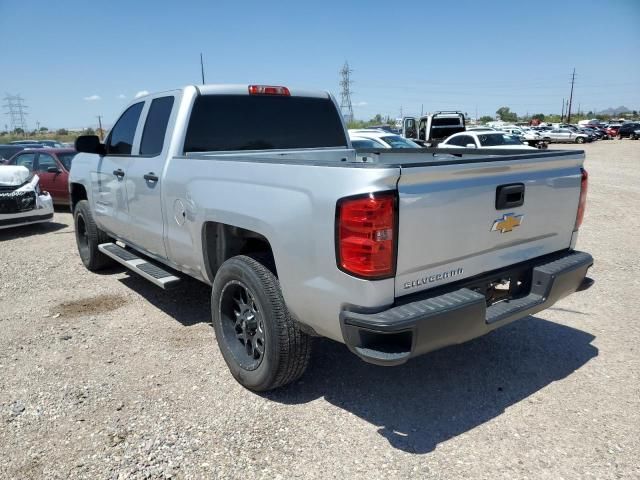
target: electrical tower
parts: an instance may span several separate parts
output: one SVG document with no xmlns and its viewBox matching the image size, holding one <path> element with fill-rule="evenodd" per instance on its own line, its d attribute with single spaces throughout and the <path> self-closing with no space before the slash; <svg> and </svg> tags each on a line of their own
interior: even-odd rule
<svg viewBox="0 0 640 480">
<path fill-rule="evenodd" d="M 27 132 L 27 128 L 26 117 L 27 113 L 26 111 L 28 107 L 24 104 L 24 99 L 19 95 L 15 95 L 5 94 L 3 107 L 5 108 L 5 114 L 9 116 L 12 131 L 14 131 L 20 127 L 25 135 Z"/>
<path fill-rule="evenodd" d="M 340 71 L 341 81 L 340 79 L 341 93 L 341 97 L 340 106 L 341 112 L 346 122 L 348 123 L 354 120 L 353 108 L 351 98 L 351 87 L 352 81 L 349 76 L 353 72 L 350 68 L 346 60 L 344 65 Z"/>
</svg>

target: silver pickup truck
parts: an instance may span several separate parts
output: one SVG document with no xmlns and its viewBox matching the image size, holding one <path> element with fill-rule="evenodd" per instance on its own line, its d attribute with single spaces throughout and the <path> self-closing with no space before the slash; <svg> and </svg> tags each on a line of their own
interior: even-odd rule
<svg viewBox="0 0 640 480">
<path fill-rule="evenodd" d="M 582 151 L 535 152 L 478 150 L 410 149 L 353 150 L 335 99 L 328 93 L 259 85 L 205 85 L 158 93 L 134 100 L 116 122 L 103 144 L 94 136 L 79 136 L 69 184 L 79 256 L 91 272 L 117 261 L 162 288 L 171 288 L 186 275 L 211 285 L 211 317 L 219 346 L 233 376 L 245 387 L 261 392 L 299 379 L 308 364 L 313 336 L 323 336 L 343 343 L 363 360 L 380 365 L 398 365 L 417 355 L 476 338 L 510 322 L 546 308 L 567 295 L 592 285 L 586 274 L 593 261 L 591 255 L 573 250 L 586 205 L 587 179 Z"/>
</svg>

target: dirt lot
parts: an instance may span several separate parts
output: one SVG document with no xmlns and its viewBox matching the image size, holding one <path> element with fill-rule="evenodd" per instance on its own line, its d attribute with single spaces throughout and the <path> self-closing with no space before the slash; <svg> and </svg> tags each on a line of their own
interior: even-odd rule
<svg viewBox="0 0 640 480">
<path fill-rule="evenodd" d="M 60 210 L 50 225 L 0 231 L 0 478 L 386 478 L 524 478 L 575 479 L 640 478 L 640 299 L 640 214 L 640 141 L 623 140 L 585 145 L 590 181 L 588 210 L 577 248 L 591 252 L 597 261 L 591 272 L 597 283 L 590 291 L 567 298 L 553 308 L 464 345 L 433 353 L 391 370 L 362 363 L 339 344 L 323 340 L 316 342 L 313 364 L 301 381 L 286 389 L 264 395 L 252 394 L 233 381 L 218 351 L 208 319 L 209 288 L 192 280 L 168 294 L 118 268 L 97 276 L 84 270 L 76 253 L 71 215 Z"/>
</svg>

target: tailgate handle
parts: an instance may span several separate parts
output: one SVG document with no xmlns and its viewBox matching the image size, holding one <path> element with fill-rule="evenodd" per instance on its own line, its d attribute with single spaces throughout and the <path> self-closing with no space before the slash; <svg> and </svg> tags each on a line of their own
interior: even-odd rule
<svg viewBox="0 0 640 480">
<path fill-rule="evenodd" d="M 524 204 L 525 187 L 523 183 L 511 184 L 501 185 L 497 187 L 495 205 L 496 210 L 508 209 L 521 206 Z"/>
</svg>

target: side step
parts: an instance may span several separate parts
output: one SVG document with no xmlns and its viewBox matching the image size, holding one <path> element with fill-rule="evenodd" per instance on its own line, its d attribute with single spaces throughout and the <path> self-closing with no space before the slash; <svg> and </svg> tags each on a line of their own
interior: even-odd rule
<svg viewBox="0 0 640 480">
<path fill-rule="evenodd" d="M 105 243 L 98 246 L 99 250 L 106 255 L 163 289 L 169 289 L 176 286 L 181 279 L 171 273 L 144 259 L 137 256 L 133 251 L 125 249 L 114 243 Z"/>
</svg>

